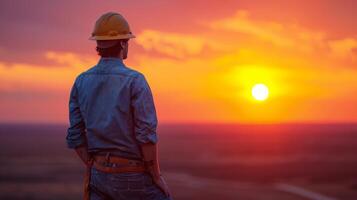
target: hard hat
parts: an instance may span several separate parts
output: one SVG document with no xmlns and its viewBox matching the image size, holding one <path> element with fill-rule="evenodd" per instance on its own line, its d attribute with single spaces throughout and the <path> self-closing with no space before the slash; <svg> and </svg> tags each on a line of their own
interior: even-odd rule
<svg viewBox="0 0 357 200">
<path fill-rule="evenodd" d="M 129 24 L 128 23 L 124 17 L 118 13 L 113 12 L 109 12 L 104 14 L 96 21 L 94 29 L 90 38 L 88 39 L 93 40 L 97 40 L 97 42 L 102 43 L 103 43 L 103 46 L 113 46 L 111 45 L 104 45 L 111 43 L 115 45 L 117 41 L 109 41 L 112 40 L 126 39 L 135 38 L 135 37 L 130 30 Z M 107 47 L 102 47 L 105 48 Z"/>
</svg>

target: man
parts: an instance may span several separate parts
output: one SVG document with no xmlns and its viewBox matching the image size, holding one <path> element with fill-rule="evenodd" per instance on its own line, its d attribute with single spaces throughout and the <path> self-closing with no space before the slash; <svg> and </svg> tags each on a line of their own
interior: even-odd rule
<svg viewBox="0 0 357 200">
<path fill-rule="evenodd" d="M 91 38 L 97 42 L 97 52 L 101 56 L 99 62 L 91 68 L 77 76 L 70 93 L 69 108 L 70 125 L 66 139 L 68 147 L 75 150 L 87 167 L 87 172 L 85 178 L 84 199 L 99 200 L 109 199 L 116 200 L 136 199 L 151 200 L 172 199 L 168 188 L 160 172 L 157 149 L 158 138 L 156 133 L 157 123 L 156 112 L 151 90 L 143 74 L 126 66 L 122 61 L 127 58 L 128 50 L 128 40 L 136 37 L 131 33 L 128 23 L 119 13 L 110 12 L 102 15 L 96 22 Z"/>
</svg>

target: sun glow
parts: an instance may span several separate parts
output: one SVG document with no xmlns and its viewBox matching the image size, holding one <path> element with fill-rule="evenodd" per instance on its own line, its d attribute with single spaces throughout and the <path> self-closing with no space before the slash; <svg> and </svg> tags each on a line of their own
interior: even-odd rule
<svg viewBox="0 0 357 200">
<path fill-rule="evenodd" d="M 257 84 L 253 86 L 252 91 L 252 95 L 256 100 L 263 101 L 267 99 L 269 94 L 269 91 L 267 86 L 263 84 Z"/>
</svg>

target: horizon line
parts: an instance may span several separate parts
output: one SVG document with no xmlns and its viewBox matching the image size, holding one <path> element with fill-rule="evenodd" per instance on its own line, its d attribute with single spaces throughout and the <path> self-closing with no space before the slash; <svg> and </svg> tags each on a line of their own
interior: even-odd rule
<svg viewBox="0 0 357 200">
<path fill-rule="evenodd" d="M 163 125 L 233 125 L 250 126 L 254 126 L 254 125 L 258 126 L 281 125 L 357 125 L 357 120 L 355 123 L 354 121 L 348 122 L 337 122 L 339 121 L 331 122 L 317 122 L 319 121 L 313 122 L 297 122 L 299 121 L 293 122 L 271 122 L 267 123 L 263 122 L 257 123 L 252 123 L 230 122 L 212 122 L 206 121 L 208 122 L 201 121 L 203 122 L 160 122 L 159 121 L 158 126 Z M 43 125 L 64 126 L 69 126 L 69 123 L 57 122 L 26 122 L 4 121 L 0 121 L 0 126 L 3 125 Z"/>
</svg>

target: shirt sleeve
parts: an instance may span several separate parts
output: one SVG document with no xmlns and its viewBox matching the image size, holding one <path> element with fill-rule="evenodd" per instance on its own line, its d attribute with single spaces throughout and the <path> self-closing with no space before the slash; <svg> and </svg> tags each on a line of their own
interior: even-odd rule
<svg viewBox="0 0 357 200">
<path fill-rule="evenodd" d="M 131 105 L 133 109 L 134 121 L 134 133 L 137 140 L 140 144 L 151 143 L 156 144 L 158 140 L 156 131 L 157 125 L 157 118 L 156 111 L 152 94 L 151 90 L 143 74 L 139 73 L 139 75 L 135 77 L 132 86 L 132 92 Z"/>
<path fill-rule="evenodd" d="M 78 101 L 78 92 L 76 84 L 78 79 L 79 78 L 77 78 L 71 89 L 69 101 L 69 120 L 70 124 L 68 129 L 67 130 L 67 135 L 66 139 L 67 143 L 67 147 L 72 149 L 86 144 L 87 143 L 85 133 L 86 133 L 85 124 L 82 116 L 81 113 Z"/>
</svg>

